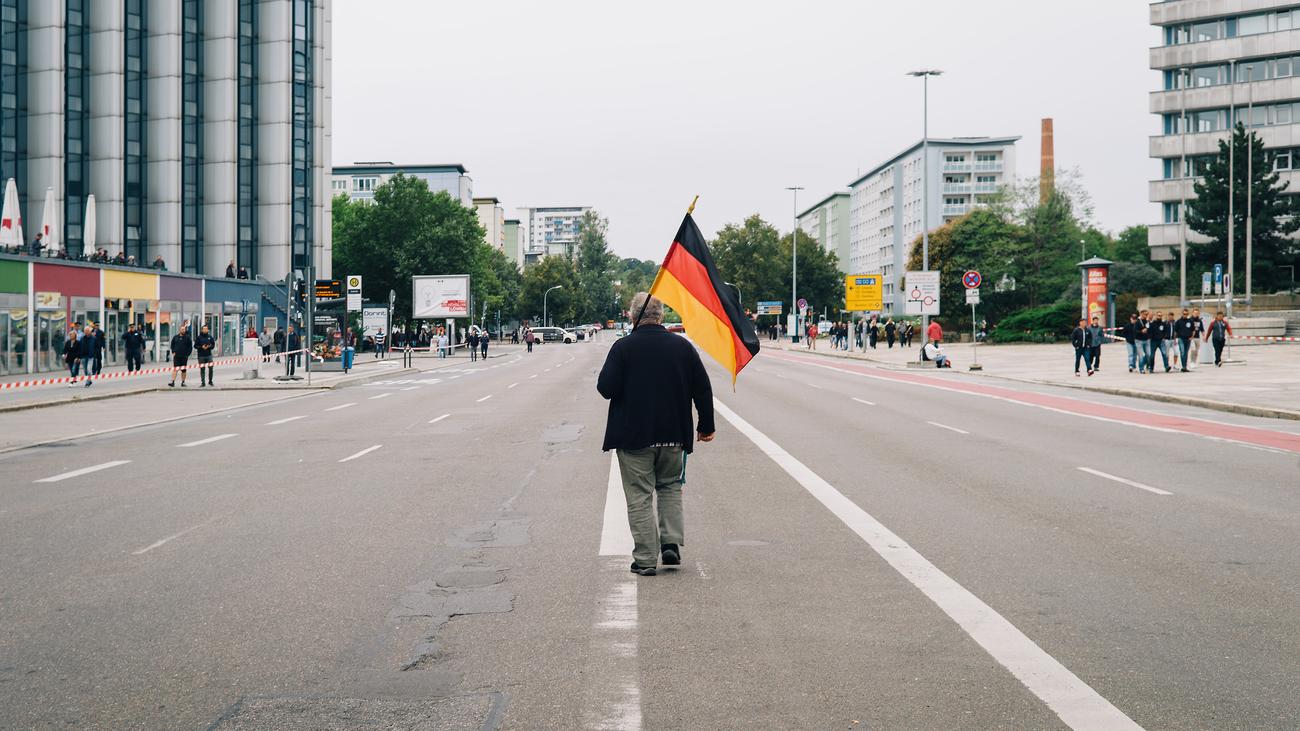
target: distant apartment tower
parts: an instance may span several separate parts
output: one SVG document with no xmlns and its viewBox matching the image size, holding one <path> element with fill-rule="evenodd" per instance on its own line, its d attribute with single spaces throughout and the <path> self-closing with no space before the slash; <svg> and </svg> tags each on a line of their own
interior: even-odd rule
<svg viewBox="0 0 1300 731">
<path fill-rule="evenodd" d="M 41 222 L 46 189 L 53 189 L 57 240 L 74 256 L 86 249 L 86 202 L 96 196 L 95 246 L 148 262 L 160 255 L 170 270 L 222 276 L 229 260 L 254 275 L 275 279 L 310 265 L 328 275 L 331 255 L 330 197 L 325 190 L 331 147 L 331 0 L 0 0 L 0 179 L 15 178 L 28 221 Z"/>
<path fill-rule="evenodd" d="M 833 193 L 796 216 L 798 225 L 802 231 L 812 237 L 823 249 L 836 253 L 841 271 L 848 272 L 850 256 L 850 194 L 846 192 Z"/>
<path fill-rule="evenodd" d="M 884 313 L 902 315 L 904 304 L 898 285 L 905 268 L 911 244 L 925 229 L 932 230 L 985 204 L 1002 188 L 1015 183 L 1015 145 L 1020 136 L 1006 137 L 961 137 L 949 139 L 929 139 L 928 159 L 924 160 L 922 141 L 917 143 L 871 170 L 850 184 L 849 256 L 846 271 L 853 274 L 878 273 L 883 275 Z M 923 223 L 923 164 L 928 171 L 928 220 Z"/>
<path fill-rule="evenodd" d="M 1174 268 L 1185 236 L 1190 243 L 1202 243 L 1209 240 L 1184 227 L 1184 202 L 1195 197 L 1193 186 L 1217 151 L 1220 140 L 1227 140 L 1235 120 L 1254 130 L 1271 156 L 1283 182 L 1289 182 L 1292 191 L 1300 191 L 1300 99 L 1300 3 L 1271 0 L 1174 0 L 1150 4 L 1150 23 L 1161 30 L 1161 45 L 1150 50 L 1150 67 L 1161 72 L 1161 87 L 1150 95 L 1150 111 L 1160 116 L 1162 133 L 1150 139 L 1150 156 L 1159 162 L 1159 178 L 1150 182 L 1150 200 L 1160 206 L 1160 220 L 1148 228 L 1148 242 L 1153 260 Z"/>
<path fill-rule="evenodd" d="M 473 198 L 473 204 L 477 214 L 480 225 L 485 229 L 485 242 L 494 248 L 505 253 L 506 249 L 506 225 L 503 208 L 497 198 L 493 197 Z"/>
<path fill-rule="evenodd" d="M 460 164 L 434 164 L 400 165 L 385 161 L 381 162 L 358 162 L 348 166 L 334 167 L 332 173 L 332 195 L 347 194 L 352 201 L 373 200 L 375 190 L 399 173 L 424 180 L 432 192 L 444 191 L 467 208 L 474 208 L 473 183 L 464 166 Z"/>
<path fill-rule="evenodd" d="M 571 206 L 567 207 L 522 207 L 518 209 L 520 225 L 526 229 L 526 238 L 525 263 L 531 255 L 534 260 L 544 256 L 556 255 L 573 256 L 583 215 L 592 207 Z"/>
<path fill-rule="evenodd" d="M 507 258 L 520 268 L 524 265 L 524 256 L 525 246 L 522 227 L 519 219 L 505 219 L 504 223 L 505 241 L 505 251 Z"/>
</svg>

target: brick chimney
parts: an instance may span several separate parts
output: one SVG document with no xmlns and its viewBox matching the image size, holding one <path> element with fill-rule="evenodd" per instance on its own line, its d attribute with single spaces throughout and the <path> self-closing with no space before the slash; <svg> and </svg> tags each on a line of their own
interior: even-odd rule
<svg viewBox="0 0 1300 731">
<path fill-rule="evenodd" d="M 1040 173 L 1040 203 L 1046 202 L 1054 189 L 1054 147 L 1053 118 L 1043 118 L 1041 122 L 1041 150 Z"/>
</svg>

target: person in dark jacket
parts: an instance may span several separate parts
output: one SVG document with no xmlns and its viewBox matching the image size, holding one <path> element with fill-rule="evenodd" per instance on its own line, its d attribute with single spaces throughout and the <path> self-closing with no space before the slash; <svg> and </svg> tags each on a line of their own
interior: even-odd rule
<svg viewBox="0 0 1300 731">
<path fill-rule="evenodd" d="M 479 333 L 476 328 L 471 328 L 468 334 L 468 350 L 472 362 L 476 361 L 478 357 Z"/>
<path fill-rule="evenodd" d="M 1120 336 L 1125 340 L 1128 359 L 1128 369 L 1130 373 L 1136 371 L 1139 354 L 1139 350 L 1137 342 L 1138 318 L 1137 313 L 1130 314 L 1129 322 L 1119 328 Z"/>
<path fill-rule="evenodd" d="M 92 331 L 93 339 L 93 366 L 92 375 L 98 376 L 102 369 L 103 361 L 106 348 L 106 335 L 98 322 L 94 322 Z"/>
<path fill-rule="evenodd" d="M 1190 316 L 1189 309 L 1182 309 L 1181 317 L 1174 324 L 1174 334 L 1177 339 L 1182 372 L 1189 372 L 1189 361 L 1191 342 L 1194 338 L 1197 329 L 1195 323 Z"/>
<path fill-rule="evenodd" d="M 204 325 L 201 329 L 200 334 L 195 338 L 194 345 L 197 355 L 202 388 L 214 385 L 213 362 L 213 352 L 216 342 L 209 330 L 208 326 Z"/>
<path fill-rule="evenodd" d="M 1155 365 L 1155 356 L 1158 351 L 1163 360 L 1165 371 L 1169 372 L 1171 368 L 1168 356 L 1168 341 L 1171 337 L 1170 327 L 1172 323 L 1165 322 L 1162 313 L 1156 312 L 1154 321 L 1150 324 L 1149 333 L 1151 348 L 1151 353 L 1148 374 L 1153 373 Z"/>
<path fill-rule="evenodd" d="M 138 329 L 135 323 L 131 323 L 122 339 L 126 355 L 127 369 L 128 373 L 137 371 L 141 369 L 145 345 L 145 340 L 143 335 Z"/>
<path fill-rule="evenodd" d="M 71 378 L 70 386 L 75 386 L 79 372 L 80 360 L 80 344 L 79 340 L 80 332 L 78 328 L 74 326 L 70 329 L 64 344 L 63 351 L 63 356 L 65 363 L 69 369 Z"/>
<path fill-rule="evenodd" d="M 663 328 L 663 303 L 642 291 L 634 296 L 630 308 L 633 318 L 633 333 L 613 343 L 598 378 L 597 391 L 610 402 L 603 451 L 616 450 L 627 506 L 629 524 L 634 541 L 632 572 L 653 577 L 660 557 L 665 565 L 680 565 L 684 533 L 681 490 L 685 480 L 686 459 L 697 436 L 700 442 L 713 441 L 715 428 L 711 384 L 699 356 L 691 342 Z M 692 402 L 699 417 L 692 429 Z"/>
<path fill-rule="evenodd" d="M 1216 313 L 1215 318 L 1209 325 L 1205 333 L 1204 339 L 1212 344 L 1214 351 L 1216 368 L 1222 366 L 1222 353 L 1228 337 L 1232 335 L 1232 330 L 1222 311 Z"/>
<path fill-rule="evenodd" d="M 300 336 L 296 331 L 294 325 L 290 324 L 288 330 L 286 337 L 286 345 L 288 354 L 286 356 L 288 375 L 293 376 L 297 368 L 299 355 L 297 352 L 302 346 L 302 341 Z"/>
<path fill-rule="evenodd" d="M 273 341 L 275 353 L 276 353 L 275 362 L 280 362 L 280 358 L 279 354 L 285 351 L 285 335 L 283 329 L 278 328 L 273 335 Z"/>
<path fill-rule="evenodd" d="M 1088 328 L 1090 343 L 1090 367 L 1093 372 L 1100 372 L 1100 358 L 1102 345 L 1105 343 L 1105 332 L 1100 323 L 1099 317 L 1093 316 Z"/>
<path fill-rule="evenodd" d="M 168 385 L 174 387 L 178 370 L 181 378 L 181 385 L 185 388 L 188 368 L 188 360 L 193 352 L 193 340 L 188 329 L 188 323 L 182 323 L 179 330 L 171 339 L 170 344 L 173 367 L 171 380 Z"/>
<path fill-rule="evenodd" d="M 891 317 L 886 323 L 884 329 L 888 348 L 891 350 L 895 343 L 896 331 L 896 326 Z"/>
<path fill-rule="evenodd" d="M 1080 319 L 1076 327 L 1071 333 L 1071 343 L 1075 351 L 1074 369 L 1076 377 L 1080 376 L 1080 362 L 1084 364 L 1087 369 L 1088 376 L 1092 376 L 1094 372 L 1092 368 L 1091 353 L 1091 336 L 1086 319 Z"/>
<path fill-rule="evenodd" d="M 1154 356 L 1151 345 L 1150 336 L 1151 323 L 1148 311 L 1144 310 L 1140 314 L 1135 329 L 1135 336 L 1139 352 L 1139 374 L 1146 373 L 1154 367 Z"/>
</svg>

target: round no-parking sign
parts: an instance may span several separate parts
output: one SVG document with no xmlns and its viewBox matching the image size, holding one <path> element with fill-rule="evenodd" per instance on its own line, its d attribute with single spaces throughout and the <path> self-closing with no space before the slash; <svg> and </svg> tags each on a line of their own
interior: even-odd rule
<svg viewBox="0 0 1300 731">
<path fill-rule="evenodd" d="M 970 289 L 974 289 L 979 288 L 982 282 L 982 278 L 979 272 L 974 270 L 970 270 L 963 273 L 962 282 L 965 288 Z"/>
</svg>

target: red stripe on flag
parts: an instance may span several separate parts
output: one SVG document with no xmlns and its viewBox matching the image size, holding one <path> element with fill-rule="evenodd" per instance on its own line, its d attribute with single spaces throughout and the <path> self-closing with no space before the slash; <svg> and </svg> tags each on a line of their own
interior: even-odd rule
<svg viewBox="0 0 1300 731">
<path fill-rule="evenodd" d="M 753 357 L 745 345 L 722 304 L 705 266 L 679 243 L 674 242 L 662 266 L 671 273 L 683 287 L 722 322 L 731 331 L 736 363 L 737 374 Z"/>
</svg>

